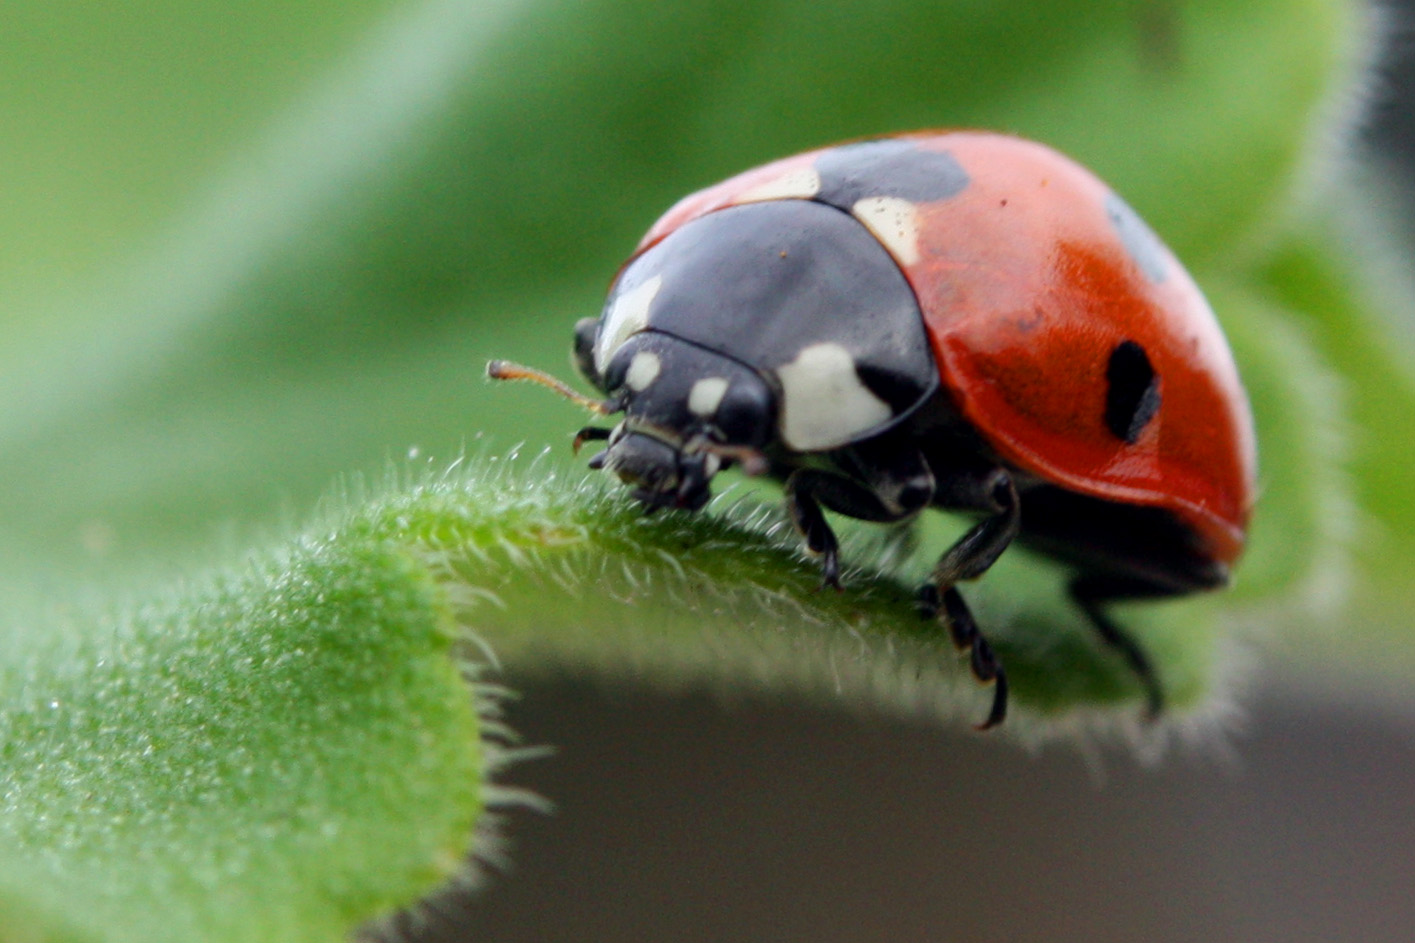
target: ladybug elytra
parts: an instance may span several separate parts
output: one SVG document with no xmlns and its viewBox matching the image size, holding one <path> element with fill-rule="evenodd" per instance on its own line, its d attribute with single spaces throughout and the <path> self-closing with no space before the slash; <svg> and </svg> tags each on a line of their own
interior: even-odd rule
<svg viewBox="0 0 1415 943">
<path fill-rule="evenodd" d="M 1120 652 L 1143 683 L 1151 717 L 1163 708 L 1163 691 L 1144 649 L 1105 611 L 1111 602 L 1182 595 L 1223 586 L 1241 552 L 1254 495 L 1256 456 L 1251 414 L 1229 349 L 1208 303 L 1181 264 L 1126 203 L 1086 169 L 1041 144 L 986 132 L 924 132 L 844 144 L 775 161 L 688 196 L 655 223 L 617 275 L 601 316 L 576 325 L 574 361 L 606 399 L 590 400 L 538 371 L 494 360 L 490 376 L 538 380 L 605 415 L 624 414 L 613 430 L 587 426 L 575 441 L 607 440 L 590 464 L 617 474 L 647 508 L 701 509 L 717 472 L 732 466 L 782 479 L 790 516 L 822 563 L 825 583 L 839 586 L 838 544 L 823 510 L 873 522 L 905 522 L 929 506 L 976 515 L 979 521 L 942 555 L 922 596 L 970 657 L 974 676 L 996 686 L 985 728 L 1003 721 L 1008 700 L 1005 670 L 981 633 L 956 585 L 981 576 L 1016 539 L 1071 567 L 1070 593 L 1106 642 Z"/>
</svg>

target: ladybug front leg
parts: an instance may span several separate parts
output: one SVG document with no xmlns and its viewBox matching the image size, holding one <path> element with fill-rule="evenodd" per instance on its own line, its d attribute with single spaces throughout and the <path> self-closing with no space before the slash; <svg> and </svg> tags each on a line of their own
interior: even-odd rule
<svg viewBox="0 0 1415 943">
<path fill-rule="evenodd" d="M 808 549 L 822 558 L 822 586 L 841 590 L 838 540 L 826 519 L 816 496 L 817 492 L 831 476 L 809 469 L 798 469 L 789 476 L 785 483 L 785 502 L 793 523 L 805 539 Z"/>
<path fill-rule="evenodd" d="M 786 504 L 793 521 L 804 537 L 810 550 L 822 556 L 823 585 L 840 588 L 838 542 L 823 514 L 822 507 L 853 518 L 879 523 L 895 523 L 912 519 L 934 499 L 935 479 L 926 461 L 917 449 L 903 448 L 878 439 L 870 449 L 837 454 L 834 459 L 842 465 L 839 473 L 804 467 L 795 471 L 785 481 Z"/>
<path fill-rule="evenodd" d="M 1000 467 L 979 475 L 955 476 L 940 486 L 937 501 L 945 507 L 989 511 L 989 516 L 974 526 L 943 554 L 933 571 L 931 581 L 921 592 L 921 602 L 928 615 L 940 617 L 958 649 L 969 652 L 973 674 L 980 681 L 994 685 L 994 698 L 988 717 L 977 729 L 984 730 L 1001 723 L 1007 714 L 1008 688 L 1005 672 L 956 587 L 959 581 L 975 579 L 988 570 L 1017 535 L 1020 523 L 1020 501 L 1010 475 Z"/>
</svg>

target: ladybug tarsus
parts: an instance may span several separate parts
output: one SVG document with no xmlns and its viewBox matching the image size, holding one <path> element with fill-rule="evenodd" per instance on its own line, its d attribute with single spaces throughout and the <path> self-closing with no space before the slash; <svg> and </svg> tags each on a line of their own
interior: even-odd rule
<svg viewBox="0 0 1415 943">
<path fill-rule="evenodd" d="M 920 619 L 924 621 L 934 621 L 938 619 L 942 604 L 941 596 L 937 586 L 932 583 L 925 583 L 918 590 L 915 603 Z"/>
<path fill-rule="evenodd" d="M 580 429 L 576 434 L 572 442 L 572 453 L 577 455 L 586 441 L 604 441 L 610 437 L 611 430 L 599 427 L 587 426 Z"/>
<path fill-rule="evenodd" d="M 969 654 L 970 668 L 975 678 L 981 683 L 993 685 L 993 701 L 987 718 L 974 728 L 984 732 L 1002 723 L 1006 716 L 1008 705 L 1008 686 L 1005 671 L 995 655 L 992 648 L 978 628 L 969 608 L 955 587 L 950 586 L 939 591 L 941 619 L 948 629 L 955 646 L 961 651 Z"/>
<path fill-rule="evenodd" d="M 974 725 L 974 729 L 980 732 L 985 732 L 1000 725 L 1005 720 L 1009 694 L 1008 684 L 1006 675 L 1000 664 L 995 663 L 996 671 L 993 681 L 994 689 L 994 698 L 989 715 L 982 723 Z"/>
</svg>

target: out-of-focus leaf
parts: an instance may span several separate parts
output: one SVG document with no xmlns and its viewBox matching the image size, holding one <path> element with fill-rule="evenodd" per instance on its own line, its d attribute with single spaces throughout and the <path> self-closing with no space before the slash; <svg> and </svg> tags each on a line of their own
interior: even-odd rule
<svg viewBox="0 0 1415 943">
<path fill-rule="evenodd" d="M 1233 594 L 1243 600 L 1281 599 L 1284 606 L 1317 620 L 1331 617 L 1330 606 L 1343 596 L 1355 515 L 1348 458 L 1351 432 L 1343 380 L 1318 350 L 1300 315 L 1283 307 L 1257 287 L 1216 276 L 1206 282 L 1209 299 L 1223 317 L 1253 407 L 1260 443 L 1257 507 Z"/>
<path fill-rule="evenodd" d="M 1343 508 L 1336 483 L 1327 482 L 1326 502 L 1335 501 L 1336 526 L 1346 534 L 1347 571 L 1334 574 L 1351 582 L 1342 609 L 1331 615 L 1326 637 L 1340 641 L 1348 656 L 1397 668 L 1410 666 L 1411 608 L 1415 603 L 1415 587 L 1410 578 L 1415 557 L 1415 502 L 1410 494 L 1415 463 L 1415 375 L 1407 339 L 1391 335 L 1397 320 L 1376 309 L 1381 302 L 1402 297 L 1398 290 L 1383 293 L 1334 227 L 1319 219 L 1295 231 L 1272 256 L 1260 275 L 1272 296 L 1292 306 L 1289 319 L 1314 342 L 1339 379 L 1316 410 L 1294 409 L 1285 420 L 1320 448 L 1325 441 L 1322 412 L 1334 402 L 1348 415 L 1344 447 L 1335 454 L 1349 469 L 1350 499 Z M 1272 472 L 1318 483 L 1317 466 L 1310 462 L 1276 467 Z M 1328 383 L 1321 376 L 1302 375 L 1307 363 L 1290 363 L 1295 383 Z"/>
<path fill-rule="evenodd" d="M 155 0 L 142 4 L 57 4 L 39 0 L 8 0 L 0 33 L 0 218 L 0 314 L 6 327 L 1 354 L 62 335 L 87 322 L 103 321 L 77 290 L 79 283 L 99 281 L 98 296 L 109 296 L 115 280 L 122 282 L 136 252 L 174 225 L 213 176 L 241 162 L 251 140 L 264 135 L 273 114 L 289 106 L 298 90 L 318 80 L 346 55 L 350 44 L 386 14 L 396 0 L 353 0 L 338 4 L 290 4 L 259 0 L 232 6 L 177 0 Z"/>
</svg>

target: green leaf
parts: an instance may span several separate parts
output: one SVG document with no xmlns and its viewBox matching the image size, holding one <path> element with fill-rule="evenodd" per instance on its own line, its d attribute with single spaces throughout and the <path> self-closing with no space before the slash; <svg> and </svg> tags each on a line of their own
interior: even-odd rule
<svg viewBox="0 0 1415 943">
<path fill-rule="evenodd" d="M 846 592 L 821 591 L 819 564 L 808 558 L 778 505 L 731 493 L 717 497 L 710 514 L 647 514 L 626 495 L 602 482 L 548 472 L 541 457 L 526 471 L 494 472 L 494 466 L 475 462 L 465 477 L 419 487 L 374 504 L 373 532 L 415 542 L 418 552 L 469 605 L 463 618 L 514 675 L 571 670 L 651 684 L 793 692 L 825 701 L 974 723 L 986 715 L 992 692 L 978 690 L 944 628 L 916 611 L 917 589 L 933 559 L 965 523 L 939 514 L 922 525 L 913 561 L 902 561 L 862 526 L 845 530 Z M 1093 711 L 1101 726 L 1132 728 L 1139 722 L 1140 684 L 1064 599 L 1064 571 L 1016 549 L 965 592 L 1016 682 L 1009 733 L 1028 738 L 1051 736 Z M 1169 692 L 1181 712 L 1208 697 L 1213 655 L 1208 606 L 1191 602 L 1127 614 L 1156 652 Z"/>
<path fill-rule="evenodd" d="M 516 680 L 559 669 L 730 693 L 769 691 L 851 708 L 974 723 L 986 716 L 992 691 L 979 689 L 942 626 L 915 613 L 913 585 L 858 566 L 843 593 L 819 591 L 819 571 L 778 517 L 751 502 L 727 503 L 715 515 L 644 515 L 628 498 L 595 482 L 565 482 L 538 464 L 507 471 L 486 459 L 463 471 L 329 511 L 323 524 L 273 558 L 210 578 L 109 620 L 51 617 L 6 642 L 0 706 L 0 901 L 22 901 L 42 939 L 163 940 L 338 940 L 359 923 L 414 901 L 460 871 L 488 787 L 483 773 L 506 756 L 494 715 L 474 713 L 490 658 Z M 1128 669 L 1058 602 L 1058 573 L 1013 554 L 968 591 L 1014 681 L 1011 716 L 992 736 L 1033 742 L 1088 729 L 1161 742 L 1169 731 L 1140 725 L 1140 689 Z M 1181 713 L 1212 708 L 1213 639 L 1203 606 L 1156 609 L 1137 622 Z M 481 664 L 470 688 L 457 667 L 467 657 Z M 25 940 L 17 925 L 0 927 L 0 941 Z"/>
<path fill-rule="evenodd" d="M 278 559 L 258 562 L 111 619 L 89 621 L 53 615 L 24 638 L 9 640 L 0 675 L 0 890 L 44 915 L 42 939 L 68 938 L 53 928 L 73 927 L 81 940 L 339 940 L 351 925 L 414 899 L 459 870 L 478 817 L 485 762 L 472 695 L 453 658 L 455 633 L 444 594 L 407 552 L 380 541 L 325 537 L 298 542 Z M 20 925 L 6 923 L 0 940 L 26 940 Z"/>
<path fill-rule="evenodd" d="M 1237 575 L 1235 597 L 1246 601 L 1269 600 L 1313 619 L 1331 618 L 1333 606 L 1345 596 L 1356 515 L 1348 457 L 1352 432 L 1346 402 L 1347 383 L 1305 330 L 1301 311 L 1285 308 L 1263 285 L 1216 276 L 1206 280 L 1207 295 L 1223 318 L 1254 412 L 1259 438 L 1258 498 L 1246 551 Z"/>
<path fill-rule="evenodd" d="M 339 4 L 291 5 L 270 0 L 255 0 L 235 6 L 176 0 L 151 0 L 139 8 L 120 4 L 55 4 L 40 0 L 8 0 L 0 40 L 0 159 L 6 170 L 0 178 L 0 309 L 6 313 L 6 347 L 62 339 L 65 332 L 103 318 L 72 292 L 78 285 L 98 281 L 110 290 L 137 248 L 167 232 L 202 192 L 210 176 L 224 171 L 264 131 L 272 114 L 290 106 L 296 90 L 318 80 L 347 55 L 352 41 L 386 16 L 395 0 L 348 0 Z"/>
</svg>

